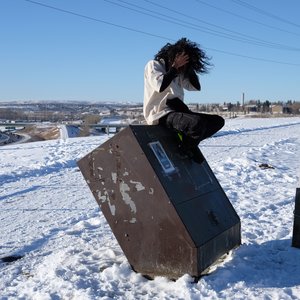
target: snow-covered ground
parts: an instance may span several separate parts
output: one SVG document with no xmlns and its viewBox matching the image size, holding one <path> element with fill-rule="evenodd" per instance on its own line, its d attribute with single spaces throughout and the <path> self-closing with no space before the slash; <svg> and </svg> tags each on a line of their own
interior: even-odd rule
<svg viewBox="0 0 300 300">
<path fill-rule="evenodd" d="M 188 274 L 175 281 L 160 277 L 149 280 L 132 271 L 76 164 L 78 160 L 109 138 L 106 134 L 102 137 L 68 138 L 64 134 L 62 139 L 49 141 L 0 146 L 0 258 L 16 255 L 23 257 L 13 262 L 0 262 L 0 299 L 153 299 L 300 299 L 300 249 L 291 247 L 295 190 L 299 187 L 300 163 L 300 118 L 238 119 L 226 120 L 226 125 L 216 136 L 202 142 L 199 146 L 241 219 L 242 225 L 242 245 L 230 253 L 226 260 L 209 275 L 201 278 L 196 284 Z M 267 164 L 273 168 L 261 169 L 260 164 Z"/>
</svg>

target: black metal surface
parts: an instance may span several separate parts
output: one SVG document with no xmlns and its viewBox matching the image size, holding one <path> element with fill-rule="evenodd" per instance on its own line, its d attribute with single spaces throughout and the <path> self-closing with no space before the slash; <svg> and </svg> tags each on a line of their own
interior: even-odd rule
<svg viewBox="0 0 300 300">
<path fill-rule="evenodd" d="M 157 126 L 134 126 L 132 129 L 145 153 L 148 157 L 151 164 L 155 170 L 170 199 L 184 220 L 192 235 L 198 246 L 211 238 L 211 233 L 206 237 L 202 233 L 200 238 L 197 228 L 205 226 L 213 231 L 225 230 L 229 228 L 233 225 L 240 222 L 239 218 L 205 159 L 201 164 L 195 163 L 192 159 L 180 155 L 178 149 L 178 142 L 175 135 L 167 129 Z M 150 153 L 148 145 L 153 139 L 161 142 L 167 154 L 174 163 L 176 170 L 173 174 L 168 175 L 163 172 L 161 166 L 157 163 L 157 159 Z M 199 211 L 199 216 L 195 215 L 195 211 Z"/>
<path fill-rule="evenodd" d="M 297 188 L 296 190 L 295 201 L 294 220 L 293 232 L 292 245 L 293 247 L 300 248 L 300 188 Z"/>
</svg>

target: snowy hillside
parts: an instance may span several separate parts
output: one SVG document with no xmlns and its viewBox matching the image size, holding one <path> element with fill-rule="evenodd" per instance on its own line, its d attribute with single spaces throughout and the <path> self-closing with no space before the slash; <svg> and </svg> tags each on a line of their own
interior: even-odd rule
<svg viewBox="0 0 300 300">
<path fill-rule="evenodd" d="M 0 299 L 92 299 L 273 299 L 300 299 L 300 250 L 291 247 L 295 190 L 299 187 L 300 163 L 300 118 L 238 119 L 226 120 L 226 126 L 214 137 L 201 142 L 200 148 L 241 219 L 242 227 L 242 245 L 231 253 L 224 262 L 208 276 L 202 277 L 196 284 L 188 274 L 174 282 L 161 277 L 151 281 L 132 271 L 75 162 L 107 140 L 108 136 L 81 138 L 64 138 L 59 140 L 0 146 L 0 258 L 5 258 L 13 255 L 23 257 L 13 262 L 0 262 Z M 272 168 L 260 168 L 261 163 Z"/>
</svg>

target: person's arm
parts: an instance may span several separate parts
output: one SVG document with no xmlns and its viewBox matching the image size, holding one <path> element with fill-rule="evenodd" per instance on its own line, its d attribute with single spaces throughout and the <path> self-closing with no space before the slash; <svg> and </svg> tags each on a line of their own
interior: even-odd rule
<svg viewBox="0 0 300 300">
<path fill-rule="evenodd" d="M 177 54 L 171 67 L 166 74 L 165 73 L 163 79 L 162 84 L 160 90 L 160 92 L 162 92 L 169 86 L 172 81 L 179 73 L 181 68 L 189 62 L 189 56 L 183 52 Z"/>
<path fill-rule="evenodd" d="M 199 79 L 195 71 L 191 68 L 189 68 L 186 73 L 185 75 L 186 77 L 195 89 L 199 91 L 201 90 L 201 87 Z"/>
<path fill-rule="evenodd" d="M 163 76 L 163 79 L 159 92 L 163 92 L 171 83 L 173 79 L 175 79 L 178 74 L 177 69 L 175 67 L 171 67 L 167 73 Z"/>
</svg>

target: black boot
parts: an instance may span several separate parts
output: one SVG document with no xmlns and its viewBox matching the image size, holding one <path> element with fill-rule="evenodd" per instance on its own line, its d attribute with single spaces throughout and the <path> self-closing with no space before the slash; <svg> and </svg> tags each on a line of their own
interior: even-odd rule
<svg viewBox="0 0 300 300">
<path fill-rule="evenodd" d="M 204 158 L 198 146 L 198 145 L 197 141 L 193 139 L 186 136 L 180 132 L 177 132 L 177 134 L 179 141 L 179 150 L 180 154 L 186 156 L 191 159 L 192 159 L 197 163 L 201 164 L 204 160 Z"/>
</svg>

